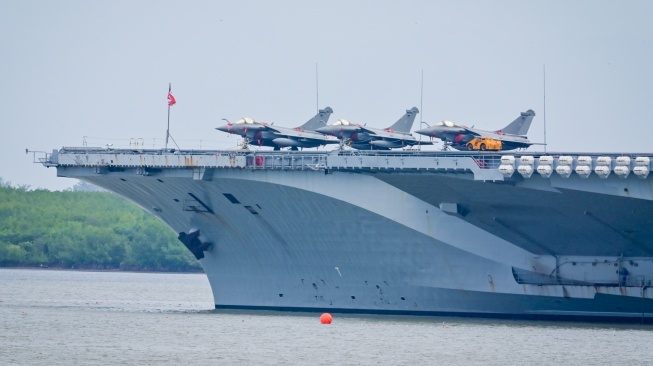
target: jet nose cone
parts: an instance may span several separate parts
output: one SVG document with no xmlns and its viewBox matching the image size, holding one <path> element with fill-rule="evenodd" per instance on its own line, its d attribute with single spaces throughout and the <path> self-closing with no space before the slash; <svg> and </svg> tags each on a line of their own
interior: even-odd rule
<svg viewBox="0 0 653 366">
<path fill-rule="evenodd" d="M 326 126 L 316 129 L 315 132 L 316 132 L 327 135 L 331 134 L 331 127 L 327 126 Z"/>
<path fill-rule="evenodd" d="M 228 125 L 226 125 L 222 126 L 216 127 L 217 130 L 225 132 L 230 132 L 230 129 Z"/>
<path fill-rule="evenodd" d="M 430 133 L 429 129 L 422 129 L 414 131 L 416 133 L 424 135 L 430 135 Z"/>
</svg>

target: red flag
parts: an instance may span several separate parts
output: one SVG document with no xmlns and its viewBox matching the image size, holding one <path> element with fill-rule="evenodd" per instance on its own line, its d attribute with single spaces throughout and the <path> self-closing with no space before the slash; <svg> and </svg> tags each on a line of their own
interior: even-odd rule
<svg viewBox="0 0 653 366">
<path fill-rule="evenodd" d="M 173 106 L 176 102 L 175 98 L 174 97 L 169 90 L 168 97 L 168 106 Z"/>
</svg>

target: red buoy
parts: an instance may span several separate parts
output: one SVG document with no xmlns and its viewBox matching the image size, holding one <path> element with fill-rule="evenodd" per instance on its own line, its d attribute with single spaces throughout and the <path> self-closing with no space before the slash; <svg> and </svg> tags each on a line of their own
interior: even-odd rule
<svg viewBox="0 0 653 366">
<path fill-rule="evenodd" d="M 320 318 L 321 323 L 324 324 L 331 324 L 332 320 L 332 316 L 328 313 L 323 313 Z"/>
</svg>

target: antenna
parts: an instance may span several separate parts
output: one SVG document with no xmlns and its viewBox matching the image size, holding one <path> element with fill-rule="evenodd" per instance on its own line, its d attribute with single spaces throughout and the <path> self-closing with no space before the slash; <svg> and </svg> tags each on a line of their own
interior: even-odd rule
<svg viewBox="0 0 653 366">
<path fill-rule="evenodd" d="M 420 129 L 422 128 L 423 120 L 423 79 L 424 73 L 422 68 L 421 74 L 420 103 L 420 113 L 419 111 L 420 117 Z M 419 136 L 419 141 L 421 145 L 421 135 L 422 137 L 421 133 Z"/>
<path fill-rule="evenodd" d="M 423 122 L 422 115 L 423 117 L 423 79 L 424 73 L 422 68 L 421 77 L 421 83 L 420 102 L 420 129 Z"/>
<path fill-rule="evenodd" d="M 319 93 L 318 74 L 318 63 L 316 63 L 316 67 L 315 71 L 316 77 L 316 108 L 318 114 L 319 112 Z"/>
<path fill-rule="evenodd" d="M 544 151 L 546 155 L 547 149 L 546 128 L 546 75 L 545 64 L 543 64 L 543 109 L 544 129 Z"/>
</svg>

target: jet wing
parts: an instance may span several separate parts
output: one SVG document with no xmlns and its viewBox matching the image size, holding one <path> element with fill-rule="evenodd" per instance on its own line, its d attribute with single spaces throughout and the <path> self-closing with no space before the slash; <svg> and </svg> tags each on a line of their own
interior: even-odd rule
<svg viewBox="0 0 653 366">
<path fill-rule="evenodd" d="M 377 130 L 365 127 L 366 126 L 358 126 L 359 129 L 369 134 L 377 135 L 378 134 Z"/>
<path fill-rule="evenodd" d="M 271 128 L 270 131 L 273 131 L 278 134 L 286 137 L 298 139 L 303 138 L 309 137 L 321 138 L 325 136 L 315 133 L 308 131 L 300 130 L 285 128 Z"/>
<path fill-rule="evenodd" d="M 278 137 L 301 142 L 331 141 L 328 137 L 322 134 L 310 131 L 291 129 L 279 127 L 280 128 L 271 128 L 270 131 L 274 131 Z"/>
<path fill-rule="evenodd" d="M 272 125 L 265 123 L 259 123 L 263 126 L 269 131 L 271 131 L 277 133 L 282 133 L 280 129 L 272 126 Z"/>
<path fill-rule="evenodd" d="M 468 133 L 473 135 L 476 136 L 482 137 L 488 135 L 485 135 L 474 129 L 469 128 L 464 126 L 458 126 L 461 128 L 468 132 Z"/>
</svg>

